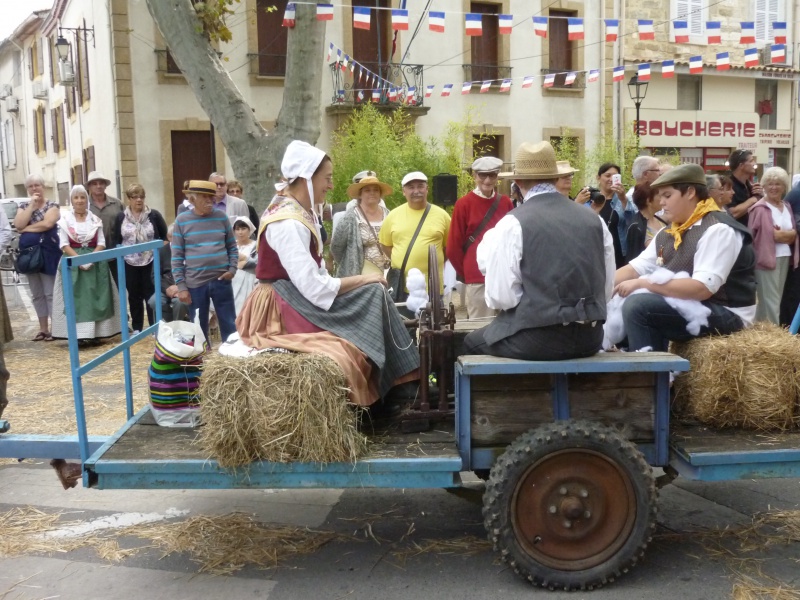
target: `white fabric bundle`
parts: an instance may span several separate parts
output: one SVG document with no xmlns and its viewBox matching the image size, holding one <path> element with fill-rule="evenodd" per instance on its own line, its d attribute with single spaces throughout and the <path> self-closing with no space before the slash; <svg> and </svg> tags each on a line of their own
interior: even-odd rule
<svg viewBox="0 0 800 600">
<path fill-rule="evenodd" d="M 409 292 L 406 302 L 407 309 L 418 316 L 421 309 L 425 307 L 428 301 L 427 287 L 425 277 L 421 271 L 417 268 L 413 268 L 408 271 L 406 282 L 406 286 Z"/>
<path fill-rule="evenodd" d="M 678 312 L 687 322 L 686 331 L 695 336 L 699 334 L 701 327 L 708 325 L 708 317 L 711 313 L 710 309 L 697 300 L 678 299 L 664 296 L 666 302 Z M 603 350 L 608 350 L 623 340 L 626 336 L 622 315 L 622 309 L 625 299 L 616 294 L 607 304 L 607 317 L 604 326 Z M 655 284 L 664 284 L 673 279 L 681 279 L 690 277 L 688 273 L 684 271 L 676 273 L 664 268 L 658 268 L 645 278 Z M 645 289 L 638 289 L 632 293 L 652 293 Z"/>
</svg>

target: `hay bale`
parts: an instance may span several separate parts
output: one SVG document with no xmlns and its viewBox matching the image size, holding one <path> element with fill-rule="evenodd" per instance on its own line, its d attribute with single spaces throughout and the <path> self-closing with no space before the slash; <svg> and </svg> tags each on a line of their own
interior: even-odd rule
<svg viewBox="0 0 800 600">
<path fill-rule="evenodd" d="M 223 467 L 239 467 L 258 460 L 278 462 L 354 462 L 366 451 L 366 438 L 357 429 L 361 411 L 348 403 L 346 383 L 342 370 L 332 359 L 318 354 L 262 353 L 248 358 L 233 358 L 216 354 L 206 359 L 200 387 L 202 426 L 198 440 L 205 451 Z"/>
<path fill-rule="evenodd" d="M 798 399 L 800 395 L 800 339 L 789 334 L 787 330 L 770 323 L 759 323 L 752 327 L 730 335 L 698 338 L 691 341 L 672 344 L 671 351 L 690 361 L 690 371 L 675 378 L 677 410 L 705 424 L 721 428 L 736 427 L 761 430 L 785 430 L 798 426 Z"/>
</svg>

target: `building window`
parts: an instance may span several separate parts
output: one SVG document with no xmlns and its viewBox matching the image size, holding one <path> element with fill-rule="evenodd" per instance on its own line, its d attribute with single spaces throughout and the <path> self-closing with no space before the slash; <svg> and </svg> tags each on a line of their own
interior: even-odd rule
<svg viewBox="0 0 800 600">
<path fill-rule="evenodd" d="M 29 71 L 29 78 L 32 82 L 38 74 L 38 63 L 37 65 L 38 57 L 37 42 L 38 41 L 34 40 L 28 51 L 29 65 L 28 63 Z"/>
<path fill-rule="evenodd" d="M 555 73 L 555 77 L 553 87 L 558 88 L 570 87 L 565 84 L 566 73 L 574 70 L 573 49 L 573 42 L 568 39 L 568 23 L 567 18 L 576 17 L 578 13 L 573 11 L 549 10 L 548 37 L 549 61 L 548 68 L 543 69 L 544 74 Z"/>
<path fill-rule="evenodd" d="M 95 157 L 95 150 L 93 145 L 83 150 L 83 172 L 88 174 L 96 170 Z"/>
<path fill-rule="evenodd" d="M 71 185 L 77 185 L 79 184 L 84 185 L 84 173 L 82 165 L 77 165 L 72 168 L 71 173 Z"/>
<path fill-rule="evenodd" d="M 166 72 L 169 74 L 173 74 L 182 75 L 182 72 L 175 61 L 170 51 L 165 49 L 166 57 Z"/>
<path fill-rule="evenodd" d="M 705 23 L 708 19 L 708 3 L 704 0 L 671 0 L 670 13 L 671 20 L 676 20 L 687 21 L 690 38 L 691 43 L 706 42 L 702 39 L 705 29 Z M 670 40 L 674 42 L 674 36 L 670 26 Z"/>
<path fill-rule="evenodd" d="M 702 77 L 690 75 L 678 75 L 677 80 L 677 110 L 702 110 Z"/>
<path fill-rule="evenodd" d="M 88 57 L 88 48 L 86 36 L 79 33 L 76 45 L 77 49 L 77 61 L 76 84 L 79 102 L 82 106 L 90 100 L 89 72 Z M 85 29 L 86 25 L 84 20 L 83 26 Z"/>
<path fill-rule="evenodd" d="M 58 68 L 58 60 L 55 48 L 55 42 L 53 38 L 47 38 L 48 52 L 48 57 L 50 68 L 50 79 L 51 87 L 55 87 L 60 82 L 60 78 Z"/>
<path fill-rule="evenodd" d="M 274 76 L 281 77 L 285 76 L 286 68 L 287 40 L 288 28 L 282 26 L 284 12 L 286 8 L 287 0 L 257 0 L 256 4 L 257 8 L 258 71 L 258 76 Z"/>
<path fill-rule="evenodd" d="M 773 130 L 777 128 L 777 107 L 778 85 L 777 81 L 763 80 L 756 80 L 755 105 L 755 110 L 758 114 L 760 118 L 760 129 L 769 130 Z"/>
<path fill-rule="evenodd" d="M 473 158 L 477 158 L 483 156 L 491 156 L 503 159 L 502 151 L 503 145 L 503 135 L 494 135 L 480 134 L 478 135 L 473 135 Z"/>
<path fill-rule="evenodd" d="M 499 5 L 480 2 L 471 2 L 470 7 L 470 12 L 482 15 L 482 36 L 471 36 L 471 73 L 466 77 L 472 81 L 479 81 L 496 80 L 500 78 L 498 66 L 499 62 L 499 44 L 500 38 L 498 30 L 499 26 L 498 17 Z"/>
<path fill-rule="evenodd" d="M 45 130 L 45 110 L 43 106 L 40 106 L 33 111 L 33 124 L 34 146 L 34 150 L 37 155 L 46 153 Z"/>
<path fill-rule="evenodd" d="M 353 53 L 352 58 L 357 62 L 363 65 L 371 71 L 387 79 L 392 78 L 389 70 L 381 67 L 391 62 L 392 37 L 390 27 L 390 10 L 372 10 L 371 15 L 371 26 L 369 30 L 352 27 Z M 390 8 L 390 0 L 353 0 L 351 4 L 355 7 L 375 7 Z"/>
<path fill-rule="evenodd" d="M 783 8 L 784 3 L 783 0 L 755 0 L 754 5 L 754 20 L 755 24 L 756 40 L 758 44 L 772 43 L 773 35 L 771 24 L 776 21 L 782 21 L 784 13 Z"/>
</svg>

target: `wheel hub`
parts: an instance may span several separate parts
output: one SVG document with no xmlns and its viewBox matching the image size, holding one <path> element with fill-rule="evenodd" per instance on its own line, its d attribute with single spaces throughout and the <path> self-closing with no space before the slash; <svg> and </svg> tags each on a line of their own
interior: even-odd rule
<svg viewBox="0 0 800 600">
<path fill-rule="evenodd" d="M 601 453 L 583 449 L 571 449 L 553 453 L 531 465 L 519 480 L 511 507 L 511 516 L 517 539 L 525 551 L 543 565 L 563 570 L 583 570 L 600 564 L 615 554 L 628 538 L 636 519 L 636 499 L 634 490 L 626 474 L 617 464 Z"/>
</svg>

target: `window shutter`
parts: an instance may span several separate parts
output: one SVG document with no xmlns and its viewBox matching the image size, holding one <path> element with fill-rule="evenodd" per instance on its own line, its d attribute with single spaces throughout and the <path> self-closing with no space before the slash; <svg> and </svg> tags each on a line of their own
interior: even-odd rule
<svg viewBox="0 0 800 600">
<path fill-rule="evenodd" d="M 34 149 L 36 154 L 38 155 L 40 151 L 39 142 L 39 127 L 37 111 L 35 109 L 32 114 L 33 118 L 32 122 L 33 124 Z"/>
<path fill-rule="evenodd" d="M 95 149 L 93 145 L 87 148 L 86 151 L 87 160 L 86 161 L 86 169 L 87 173 L 96 170 L 95 155 Z"/>
<path fill-rule="evenodd" d="M 64 113 L 66 109 L 63 103 L 61 104 L 58 110 L 60 125 L 60 137 L 59 135 L 60 142 L 59 151 L 65 151 L 66 149 L 65 117 Z"/>
<path fill-rule="evenodd" d="M 29 57 L 28 65 L 29 75 L 29 79 L 32 81 L 34 78 L 34 64 L 35 50 L 34 46 L 31 46 L 28 51 Z"/>
<path fill-rule="evenodd" d="M 759 41 L 766 41 L 769 33 L 768 0 L 755 0 L 755 19 L 756 39 Z"/>
<path fill-rule="evenodd" d="M 37 65 L 38 75 L 43 75 L 44 71 L 44 44 L 42 39 L 40 38 L 37 42 L 36 46 L 37 50 Z"/>
<path fill-rule="evenodd" d="M 58 108 L 53 108 L 55 109 L 51 109 L 51 130 L 53 145 L 53 151 L 57 154 L 59 149 L 60 143 L 58 125 Z"/>
<path fill-rule="evenodd" d="M 8 162 L 10 167 L 15 167 L 17 163 L 16 158 L 15 133 L 14 128 L 14 122 L 10 119 L 6 119 L 6 125 L 5 134 L 7 142 L 7 152 Z"/>
</svg>

